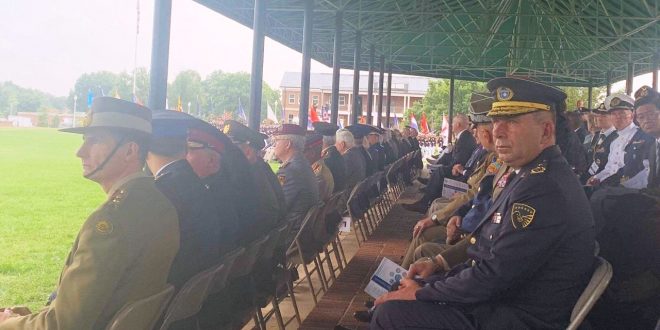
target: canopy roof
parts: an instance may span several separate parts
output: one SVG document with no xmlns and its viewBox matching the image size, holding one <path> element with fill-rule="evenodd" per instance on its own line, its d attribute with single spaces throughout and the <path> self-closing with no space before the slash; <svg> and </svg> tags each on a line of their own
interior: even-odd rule
<svg viewBox="0 0 660 330">
<path fill-rule="evenodd" d="M 613 1 L 608 0 L 335 0 L 315 0 L 314 16 L 312 58 L 331 67 L 335 28 L 335 15 L 339 9 L 343 12 L 343 23 L 341 68 L 352 68 L 356 31 L 360 29 L 362 36 L 361 70 L 368 70 L 369 47 L 374 44 L 377 62 L 381 54 L 391 66 L 394 73 L 447 78 L 453 76 L 458 79 L 483 81 L 507 75 L 528 76 L 547 83 L 565 86 L 602 86 L 607 84 L 609 71 L 612 82 L 626 78 L 628 63 L 633 63 L 634 75 L 652 71 L 654 54 L 660 52 L 660 0 Z M 297 51 L 302 49 L 304 0 L 268 0 L 266 14 L 266 35 L 271 38 Z M 254 0 L 195 0 L 200 3 L 248 27 L 252 26 Z"/>
</svg>

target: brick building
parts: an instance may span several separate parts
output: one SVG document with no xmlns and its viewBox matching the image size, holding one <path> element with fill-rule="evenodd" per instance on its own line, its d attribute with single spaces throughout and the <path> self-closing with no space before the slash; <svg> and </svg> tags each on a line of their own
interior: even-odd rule
<svg viewBox="0 0 660 330">
<path fill-rule="evenodd" d="M 392 75 L 391 119 L 395 116 L 402 118 L 405 110 L 411 107 L 415 102 L 420 101 L 425 95 L 429 85 L 430 78 L 408 76 Z M 301 72 L 285 72 L 281 81 L 280 88 L 284 113 L 284 121 L 288 123 L 297 122 L 300 99 Z M 309 99 L 310 105 L 316 105 L 319 116 L 321 116 L 321 110 L 324 106 L 329 112 L 332 95 L 332 73 L 311 73 L 310 78 L 310 95 Z M 348 117 L 354 101 L 353 92 L 353 74 L 341 74 L 339 88 L 339 109 L 338 120 L 346 125 L 348 121 Z M 368 85 L 368 75 L 364 74 L 360 76 L 360 90 L 359 95 L 362 100 L 362 114 L 366 117 Z M 373 120 L 375 125 L 378 111 L 378 73 L 374 73 L 374 102 L 372 112 Z M 382 122 L 384 126 L 387 102 L 387 76 L 385 76 L 385 82 L 383 90 L 383 103 Z"/>
</svg>

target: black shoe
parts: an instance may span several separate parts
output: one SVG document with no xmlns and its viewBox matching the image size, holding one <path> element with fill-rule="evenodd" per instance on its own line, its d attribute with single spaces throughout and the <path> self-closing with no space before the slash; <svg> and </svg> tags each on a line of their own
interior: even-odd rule
<svg viewBox="0 0 660 330">
<path fill-rule="evenodd" d="M 368 323 L 371 321 L 372 315 L 369 311 L 356 311 L 353 315 L 356 320 L 360 322 L 363 322 Z"/>
<path fill-rule="evenodd" d="M 367 308 L 372 308 L 374 305 L 374 301 L 368 300 L 364 302 L 364 306 Z"/>
<path fill-rule="evenodd" d="M 428 208 L 428 204 L 421 201 L 418 201 L 418 202 L 410 204 L 402 204 L 402 207 L 407 210 L 410 211 L 424 214 L 425 213 L 427 212 Z"/>
<path fill-rule="evenodd" d="M 421 183 L 425 185 L 428 185 L 429 182 L 429 178 L 418 177 L 417 180 L 418 181 Z"/>
</svg>

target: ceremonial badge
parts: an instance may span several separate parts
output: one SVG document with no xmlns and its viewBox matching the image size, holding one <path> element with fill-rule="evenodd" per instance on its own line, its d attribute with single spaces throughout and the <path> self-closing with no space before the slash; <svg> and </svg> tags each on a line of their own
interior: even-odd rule
<svg viewBox="0 0 660 330">
<path fill-rule="evenodd" d="M 518 229 L 519 228 L 525 228 L 531 224 L 534 218 L 536 210 L 532 207 L 528 205 L 520 203 L 514 203 L 512 207 L 511 218 L 512 223 L 514 228 Z"/>
<path fill-rule="evenodd" d="M 648 86 L 642 86 L 635 94 L 635 99 L 648 96 L 649 90 L 648 91 Z"/>
<path fill-rule="evenodd" d="M 510 88 L 506 87 L 499 87 L 496 91 L 497 100 L 500 101 L 507 101 L 513 98 L 514 94 L 513 92 Z"/>
<path fill-rule="evenodd" d="M 621 100 L 617 97 L 613 98 L 610 102 L 610 106 L 618 106 L 620 104 Z"/>
<path fill-rule="evenodd" d="M 95 228 L 98 233 L 103 234 L 108 234 L 112 233 L 113 229 L 113 225 L 109 222 L 105 220 L 101 220 L 96 223 Z"/>
<path fill-rule="evenodd" d="M 544 164 L 540 164 L 538 165 L 530 171 L 532 173 L 530 174 L 535 174 L 544 173 L 546 170 L 546 168 Z"/>
<path fill-rule="evenodd" d="M 497 159 L 491 163 L 487 168 L 487 170 L 486 170 L 488 174 L 495 174 L 500 168 L 502 164 L 502 162 L 498 159 Z"/>
<path fill-rule="evenodd" d="M 231 128 L 229 124 L 226 124 L 223 129 L 223 133 L 226 134 L 228 134 L 230 132 L 230 128 Z"/>
<path fill-rule="evenodd" d="M 510 173 L 508 173 L 504 175 L 498 180 L 497 185 L 500 188 L 504 188 L 506 186 L 508 175 L 509 177 Z"/>
<path fill-rule="evenodd" d="M 502 216 L 500 212 L 496 212 L 493 216 L 492 219 L 492 223 L 496 224 L 500 224 Z"/>
<path fill-rule="evenodd" d="M 281 185 L 283 185 L 285 182 L 285 176 L 283 175 L 278 175 L 278 180 Z"/>
<path fill-rule="evenodd" d="M 87 110 L 85 117 L 83 121 L 83 125 L 84 127 L 88 127 L 91 125 L 93 116 L 93 113 L 90 109 L 88 112 Z"/>
</svg>

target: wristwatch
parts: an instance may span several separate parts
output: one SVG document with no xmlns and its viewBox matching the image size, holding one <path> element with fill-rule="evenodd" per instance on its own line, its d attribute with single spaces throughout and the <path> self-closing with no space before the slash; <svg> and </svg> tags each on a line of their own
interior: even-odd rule
<svg viewBox="0 0 660 330">
<path fill-rule="evenodd" d="M 424 257 L 420 259 L 421 261 L 426 262 L 430 261 L 431 262 L 438 268 L 443 268 L 443 265 L 437 261 L 438 260 L 434 257 Z"/>
<path fill-rule="evenodd" d="M 440 225 L 440 222 L 436 214 L 433 214 L 431 217 L 432 222 L 436 225 Z"/>
</svg>

